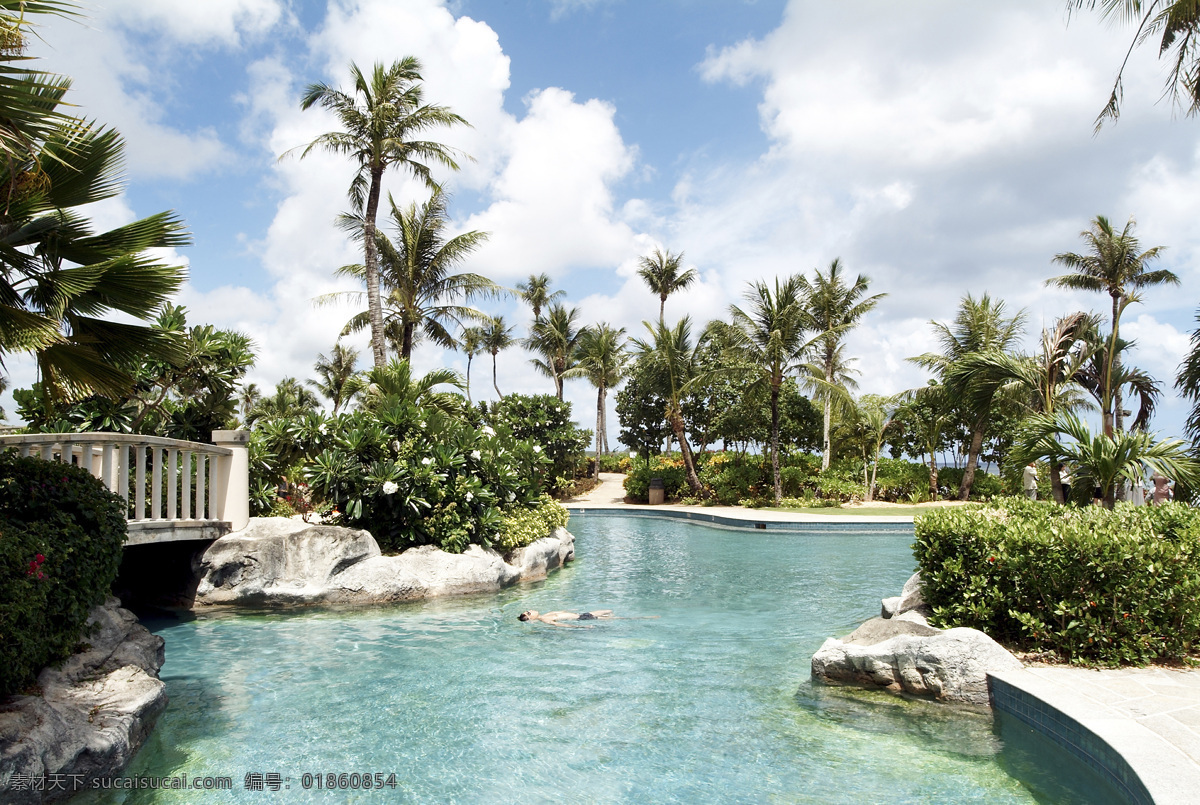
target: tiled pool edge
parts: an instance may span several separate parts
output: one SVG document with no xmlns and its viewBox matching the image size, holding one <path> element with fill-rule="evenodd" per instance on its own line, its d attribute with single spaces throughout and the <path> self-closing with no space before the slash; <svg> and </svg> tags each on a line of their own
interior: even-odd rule
<svg viewBox="0 0 1200 805">
<path fill-rule="evenodd" d="M 987 675 L 993 709 L 1016 718 L 1062 746 L 1098 772 L 1137 805 L 1172 805 L 1195 802 L 1200 783 L 1194 765 L 1175 747 L 1146 727 L 1095 702 L 1073 694 L 1070 689 L 1022 670 Z"/>
<path fill-rule="evenodd" d="M 571 515 L 594 516 L 647 517 L 691 521 L 715 527 L 745 530 L 788 531 L 820 531 L 849 533 L 896 534 L 911 535 L 913 529 L 911 518 L 858 518 L 851 520 L 839 515 L 837 520 L 793 519 L 781 519 L 776 516 L 759 518 L 753 516 L 753 510 L 748 510 L 746 516 L 732 517 L 699 511 L 684 511 L 666 508 L 646 508 L 634 506 L 600 506 L 584 504 L 565 504 Z"/>
</svg>

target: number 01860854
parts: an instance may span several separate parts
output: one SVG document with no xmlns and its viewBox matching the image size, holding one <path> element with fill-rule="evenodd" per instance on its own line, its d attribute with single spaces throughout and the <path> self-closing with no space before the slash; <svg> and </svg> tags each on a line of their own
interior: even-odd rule
<svg viewBox="0 0 1200 805">
<path fill-rule="evenodd" d="M 301 785 L 303 789 L 332 790 L 397 788 L 397 782 L 395 773 L 336 773 L 305 773 L 301 775 Z"/>
</svg>

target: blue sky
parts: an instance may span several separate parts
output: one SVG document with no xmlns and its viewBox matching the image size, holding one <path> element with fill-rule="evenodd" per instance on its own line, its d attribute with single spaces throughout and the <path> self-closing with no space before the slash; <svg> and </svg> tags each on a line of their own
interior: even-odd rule
<svg viewBox="0 0 1200 805">
<path fill-rule="evenodd" d="M 356 256 L 331 219 L 344 208 L 351 167 L 335 157 L 278 158 L 334 124 L 319 111 L 300 112 L 299 94 L 310 81 L 346 84 L 346 65 L 416 55 L 424 62 L 428 98 L 451 106 L 475 125 L 444 137 L 476 159 L 448 181 L 457 226 L 493 233 L 469 267 L 510 285 L 532 272 L 548 271 L 588 321 L 607 320 L 638 334 L 658 305 L 634 274 L 637 258 L 657 246 L 684 251 L 703 281 L 667 304 L 668 319 L 688 313 L 701 323 L 725 315 L 748 281 L 827 266 L 836 256 L 890 295 L 851 340 L 865 392 L 892 393 L 924 382 L 921 372 L 904 359 L 933 348 L 929 319 L 949 319 L 963 293 L 987 291 L 1029 314 L 1028 345 L 1057 316 L 1080 308 L 1107 310 L 1106 299 L 1045 289 L 1054 253 L 1082 248 L 1077 235 L 1097 213 L 1121 222 L 1135 214 L 1144 245 L 1168 245 L 1164 264 L 1184 278 L 1182 289 L 1151 292 L 1126 314 L 1124 332 L 1139 339 L 1138 363 L 1168 384 L 1188 343 L 1200 285 L 1200 236 L 1193 224 L 1200 193 L 1199 123 L 1158 102 L 1164 75 L 1150 48 L 1136 54 L 1127 76 L 1125 116 L 1094 138 L 1091 125 L 1106 97 L 1130 34 L 1082 16 L 1068 23 L 1062 4 L 1031 0 L 986 5 L 937 0 L 900 4 L 883 0 L 661 0 L 336 0 L 327 3 L 278 0 L 111 0 L 87 6 L 87 23 L 53 21 L 34 50 L 49 68 L 72 76 L 81 111 L 121 130 L 128 142 L 128 193 L 94 211 L 99 222 L 116 223 L 171 207 L 185 216 L 197 242 L 172 257 L 189 264 L 191 279 L 181 296 L 196 321 L 243 329 L 257 341 L 261 358 L 250 379 L 266 388 L 285 375 L 306 376 L 317 353 L 332 346 L 350 308 L 314 308 L 314 296 L 349 287 L 331 271 Z M 550 391 L 553 384 L 533 373 L 519 349 L 498 359 L 501 390 Z M 581 424 L 594 422 L 594 393 L 581 380 L 567 386 Z M 417 368 L 466 367 L 463 357 L 422 346 Z M 1169 393 L 1155 427 L 1177 434 L 1184 415 L 1183 404 Z M 514 302 L 484 306 L 525 330 L 530 315 Z M 422 190 L 397 173 L 387 188 L 406 204 Z M 28 362 L 10 366 L 15 386 L 30 382 Z M 485 371 L 474 379 L 477 397 L 491 394 Z"/>
</svg>

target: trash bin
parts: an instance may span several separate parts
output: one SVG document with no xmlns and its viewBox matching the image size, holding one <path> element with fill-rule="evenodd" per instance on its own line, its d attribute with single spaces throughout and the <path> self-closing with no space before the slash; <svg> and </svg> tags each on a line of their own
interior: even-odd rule
<svg viewBox="0 0 1200 805">
<path fill-rule="evenodd" d="M 660 478 L 651 478 L 649 485 L 648 503 L 652 505 L 659 505 L 664 504 L 665 496 L 663 480 Z"/>
</svg>

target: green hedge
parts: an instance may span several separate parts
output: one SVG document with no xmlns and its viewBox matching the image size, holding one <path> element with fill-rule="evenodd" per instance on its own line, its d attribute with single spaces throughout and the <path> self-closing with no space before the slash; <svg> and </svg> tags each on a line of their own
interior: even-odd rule
<svg viewBox="0 0 1200 805">
<path fill-rule="evenodd" d="M 515 510 L 502 516 L 500 528 L 495 541 L 496 549 L 506 552 L 528 545 L 537 540 L 545 537 L 558 528 L 567 526 L 569 515 L 568 510 L 548 496 L 543 496 L 536 508 Z"/>
<path fill-rule="evenodd" d="M 0 644 L 3 648 L 3 660 L 0 664 L 0 696 L 16 692 L 32 683 L 40 669 L 72 654 L 83 636 L 89 610 L 107 597 L 118 570 L 126 536 L 125 503 L 82 468 L 18 456 L 11 452 L 0 453 Z"/>
<path fill-rule="evenodd" d="M 974 627 L 1009 645 L 1036 650 L 1052 650 L 1070 661 L 1102 664 L 1147 663 L 1156 660 L 1180 661 L 1194 652 L 1200 637 L 1200 513 L 1178 503 L 1163 507 L 1067 507 L 1006 497 L 988 507 L 937 510 L 916 518 L 914 552 L 923 578 L 925 600 L 934 608 L 934 625 Z"/>
</svg>

